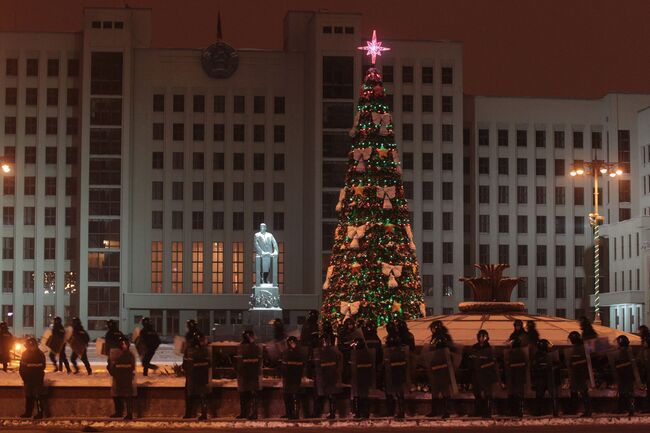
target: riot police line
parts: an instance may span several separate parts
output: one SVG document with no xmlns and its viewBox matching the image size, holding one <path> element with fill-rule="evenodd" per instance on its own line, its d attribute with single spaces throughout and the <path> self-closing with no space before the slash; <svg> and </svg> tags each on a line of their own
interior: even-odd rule
<svg viewBox="0 0 650 433">
<path fill-rule="evenodd" d="M 348 398 L 355 418 L 365 419 L 371 416 L 370 397 L 377 391 L 383 391 L 386 399 L 385 411 L 373 415 L 388 415 L 402 420 L 406 415 L 406 396 L 414 390 L 429 392 L 431 396 L 429 417 L 447 418 L 453 413 L 465 413 L 460 407 L 454 407 L 454 396 L 469 391 L 474 397 L 473 416 L 488 418 L 496 414 L 496 397 L 506 391 L 507 399 L 502 415 L 523 417 L 526 402 L 528 411 L 533 416 L 579 414 L 585 417 L 592 416 L 591 389 L 616 387 L 619 412 L 632 415 L 637 411 L 635 390 L 646 389 L 644 405 L 647 411 L 650 398 L 650 333 L 646 327 L 639 327 L 642 345 L 633 351 L 626 336 L 619 336 L 614 347 L 604 338 L 599 337 L 587 319 L 581 319 L 581 332 L 570 332 L 567 346 L 557 348 L 537 332 L 534 322 L 513 321 L 513 333 L 500 347 L 492 346 L 487 330 L 478 330 L 475 345 L 464 347 L 453 342 L 453 337 L 440 321 L 432 321 L 430 342 L 418 349 L 405 321 L 397 320 L 387 324 L 385 341 L 380 341 L 375 323 L 347 319 L 336 331 L 327 323 L 319 323 L 317 312 L 311 312 L 298 338 L 285 336 L 281 320 L 274 321 L 274 339 L 264 345 L 259 344 L 252 330 L 244 331 L 234 359 L 240 402 L 240 419 L 257 419 L 264 367 L 275 367 L 281 377 L 286 419 L 325 417 L 333 419 L 344 416 L 340 409 Z M 211 395 L 211 361 L 206 339 L 193 321 L 189 321 L 183 352 L 183 369 L 185 373 L 185 418 L 206 419 Z M 133 399 L 137 397 L 135 382 L 135 359 L 128 339 L 120 333 L 115 322 L 110 322 L 103 346 L 112 380 L 111 392 L 116 407 L 112 417 L 133 418 Z M 28 338 L 20 366 L 20 374 L 24 381 L 26 404 L 25 417 L 31 416 L 35 407 L 37 411 L 35 418 L 42 418 L 44 402 L 43 375 L 47 361 L 34 338 Z M 143 323 L 143 328 L 135 337 L 137 352 L 144 366 L 154 369 L 146 347 L 157 347 L 155 338 L 146 335 L 152 325 Z M 45 341 L 57 369 L 64 363 L 57 355 L 65 352 L 59 345 L 54 322 L 52 332 Z M 561 390 L 568 390 L 569 398 L 561 399 Z M 81 349 L 73 347 L 73 351 L 82 357 Z M 72 345 L 71 336 L 62 339 Z"/>
</svg>

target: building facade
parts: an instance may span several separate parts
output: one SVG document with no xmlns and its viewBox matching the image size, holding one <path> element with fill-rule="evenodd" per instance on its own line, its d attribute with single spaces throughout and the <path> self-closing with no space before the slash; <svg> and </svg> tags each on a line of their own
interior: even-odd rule
<svg viewBox="0 0 650 433">
<path fill-rule="evenodd" d="M 299 325 L 309 309 L 318 308 L 337 218 L 335 208 L 346 171 L 354 107 L 368 60 L 357 48 L 368 36 L 360 34 L 362 15 L 291 11 L 284 20 L 284 44 L 282 50 L 234 50 L 221 40 L 205 50 L 151 48 L 151 12 L 145 9 L 85 8 L 83 29 L 77 33 L 2 33 L 0 39 L 0 118 L 5 122 L 0 141 L 6 159 L 13 161 L 13 172 L 3 178 L 2 315 L 18 334 L 40 334 L 56 314 L 67 320 L 77 314 L 99 336 L 107 319 L 117 319 L 127 332 L 145 315 L 165 337 L 179 334 L 186 319 L 195 318 L 203 329 L 232 335 L 247 322 L 249 298 L 254 281 L 253 235 L 264 221 L 279 242 L 279 278 L 284 320 Z M 589 244 L 589 182 L 567 178 L 570 160 L 590 158 L 594 149 L 629 165 L 623 179 L 604 184 L 603 204 L 608 221 L 618 222 L 640 214 L 639 203 L 633 200 L 643 186 L 635 177 L 639 161 L 629 155 L 638 141 L 636 111 L 650 104 L 650 96 L 616 94 L 589 101 L 464 96 L 462 46 L 458 41 L 388 41 L 379 62 L 390 101 L 429 314 L 447 314 L 470 295 L 458 280 L 477 261 L 511 263 L 511 274 L 528 278 L 517 294 L 531 312 L 573 317 L 585 311 L 590 284 L 581 264 Z"/>
</svg>

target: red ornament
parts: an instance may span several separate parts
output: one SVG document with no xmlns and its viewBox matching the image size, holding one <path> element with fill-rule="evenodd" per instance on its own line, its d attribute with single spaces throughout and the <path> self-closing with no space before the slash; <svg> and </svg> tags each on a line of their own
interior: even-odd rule
<svg viewBox="0 0 650 433">
<path fill-rule="evenodd" d="M 387 223 L 389 224 L 385 224 L 384 226 L 386 233 L 393 233 L 394 231 L 395 225 L 391 223 Z"/>
<path fill-rule="evenodd" d="M 376 85 L 373 90 L 374 90 L 375 97 L 376 96 L 382 96 L 383 92 L 383 88 L 379 85 Z"/>
</svg>

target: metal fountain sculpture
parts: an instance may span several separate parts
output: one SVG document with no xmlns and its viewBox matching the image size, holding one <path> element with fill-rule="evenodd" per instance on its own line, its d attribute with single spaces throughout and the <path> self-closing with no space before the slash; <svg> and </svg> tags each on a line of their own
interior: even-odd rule
<svg viewBox="0 0 650 433">
<path fill-rule="evenodd" d="M 481 275 L 478 277 L 463 277 L 459 279 L 471 287 L 473 292 L 473 301 L 460 303 L 459 308 L 461 312 L 477 312 L 488 313 L 524 311 L 525 305 L 520 302 L 510 302 L 512 290 L 524 279 L 517 277 L 504 277 L 502 272 L 510 266 L 507 264 L 475 264 L 474 267 L 480 271 Z"/>
</svg>

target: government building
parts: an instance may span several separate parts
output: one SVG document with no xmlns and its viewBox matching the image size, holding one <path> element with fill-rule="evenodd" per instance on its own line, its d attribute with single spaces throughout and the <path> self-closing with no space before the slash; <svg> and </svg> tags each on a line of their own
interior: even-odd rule
<svg viewBox="0 0 650 433">
<path fill-rule="evenodd" d="M 102 334 L 107 319 L 118 319 L 122 330 L 129 332 L 143 315 L 150 317 L 158 331 L 168 338 L 183 332 L 186 319 L 194 318 L 205 331 L 224 336 L 237 334 L 250 320 L 248 307 L 255 276 L 254 234 L 264 221 L 279 243 L 278 278 L 285 323 L 300 325 L 309 310 L 318 308 L 337 220 L 335 208 L 345 178 L 354 108 L 368 60 L 357 48 L 370 36 L 360 32 L 363 15 L 290 11 L 284 19 L 284 43 L 281 50 L 238 49 L 227 44 L 228 34 L 205 49 L 151 48 L 151 10 L 127 8 L 86 8 L 82 30 L 76 33 L 0 32 L 0 148 L 13 170 L 2 177 L 2 316 L 17 334 L 41 334 L 54 316 L 79 316 L 94 336 Z M 590 179 L 567 176 L 574 160 L 604 159 L 619 162 L 625 174 L 602 183 L 601 212 L 605 217 L 609 260 L 601 300 L 605 322 L 626 331 L 648 321 L 650 275 L 645 254 L 649 246 L 650 186 L 650 95 L 608 94 L 597 100 L 574 100 L 469 96 L 463 90 L 463 46 L 461 42 L 384 40 L 391 50 L 382 54 L 379 64 L 391 102 L 428 314 L 448 314 L 471 295 L 458 278 L 472 272 L 472 263 L 510 263 L 509 274 L 525 278 L 516 295 L 532 313 L 574 317 L 590 312 L 592 238 L 587 216 L 592 209 L 592 188 Z"/>
</svg>

